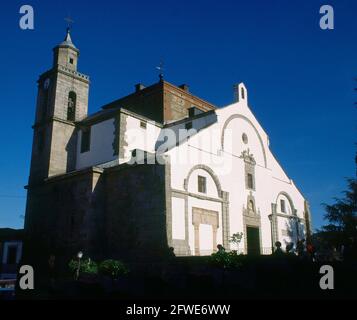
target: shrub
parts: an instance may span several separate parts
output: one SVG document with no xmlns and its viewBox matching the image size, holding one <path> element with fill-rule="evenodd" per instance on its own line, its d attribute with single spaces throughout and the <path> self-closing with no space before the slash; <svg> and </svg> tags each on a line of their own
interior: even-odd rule
<svg viewBox="0 0 357 320">
<path fill-rule="evenodd" d="M 80 273 L 95 274 L 99 273 L 98 272 L 98 268 L 97 263 L 89 258 L 87 259 L 85 259 L 81 260 L 80 267 Z M 69 267 L 72 273 L 76 273 L 78 268 L 78 260 L 74 259 L 72 259 L 69 263 Z"/>
<path fill-rule="evenodd" d="M 112 279 L 116 279 L 128 273 L 129 271 L 127 267 L 121 261 L 109 259 L 104 261 L 99 265 L 99 272 L 104 275 L 110 276 Z"/>
<path fill-rule="evenodd" d="M 242 264 L 239 260 L 239 256 L 236 251 L 229 252 L 223 251 L 219 251 L 217 252 L 212 254 L 210 258 L 211 263 L 216 266 L 223 268 L 237 268 L 241 266 Z"/>
</svg>

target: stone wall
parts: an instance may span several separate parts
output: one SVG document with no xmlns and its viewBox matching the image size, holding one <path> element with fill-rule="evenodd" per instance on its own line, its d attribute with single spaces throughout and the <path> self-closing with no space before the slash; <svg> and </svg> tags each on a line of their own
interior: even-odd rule
<svg viewBox="0 0 357 320">
<path fill-rule="evenodd" d="M 53 121 L 52 126 L 52 136 L 46 138 L 51 140 L 51 145 L 49 167 L 48 175 L 49 177 L 67 172 L 74 171 L 76 164 L 77 132 L 73 124 L 59 121 Z"/>
<path fill-rule="evenodd" d="M 148 87 L 143 89 L 118 100 L 117 100 L 106 106 L 104 108 L 118 107 L 119 106 L 143 116 L 153 120 L 157 122 L 163 122 L 163 91 L 161 82 Z"/>
<path fill-rule="evenodd" d="M 106 233 L 108 244 L 108 253 L 117 258 L 143 258 L 150 257 L 155 258 L 167 252 L 166 207 L 165 190 L 165 165 L 154 164 L 152 165 L 143 165 L 121 166 L 107 170 L 105 177 L 106 215 Z"/>
<path fill-rule="evenodd" d="M 88 106 L 89 80 L 81 78 L 77 73 L 70 74 L 65 71 L 59 70 L 57 74 L 56 81 L 56 90 L 54 104 L 54 108 L 52 113 L 54 117 L 61 119 L 67 119 L 67 115 L 68 97 L 70 91 L 75 91 L 77 99 L 76 101 L 75 116 L 75 120 L 79 121 L 83 119 L 87 116 Z"/>
<path fill-rule="evenodd" d="M 102 170 L 87 169 L 83 171 L 65 175 L 49 179 L 41 185 L 29 187 L 28 194 L 25 225 L 26 237 L 25 251 L 28 261 L 43 262 L 48 258 L 50 254 L 55 254 L 59 263 L 64 264 L 80 250 L 84 251 L 87 256 L 96 257 L 104 242 L 103 237 L 104 223 L 103 218 L 103 192 L 101 192 L 101 181 Z"/>
<path fill-rule="evenodd" d="M 65 271 L 69 259 L 75 257 L 78 251 L 83 251 L 86 257 L 90 257 L 95 260 L 114 258 L 126 260 L 149 259 L 157 259 L 165 256 L 168 252 L 166 221 L 165 176 L 165 166 L 157 164 L 151 165 L 124 165 L 103 170 L 94 168 L 87 169 L 47 179 L 42 185 L 29 186 L 25 226 L 27 238 L 25 247 L 26 255 L 26 261 L 33 263 L 44 262 L 51 254 L 55 254 L 58 262 Z"/>
</svg>

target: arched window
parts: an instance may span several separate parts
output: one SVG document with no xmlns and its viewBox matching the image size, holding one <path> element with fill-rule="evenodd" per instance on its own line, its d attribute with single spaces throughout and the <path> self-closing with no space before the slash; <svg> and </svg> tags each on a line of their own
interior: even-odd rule
<svg viewBox="0 0 357 320">
<path fill-rule="evenodd" d="M 278 212 L 280 213 L 289 215 L 294 214 L 295 210 L 292 200 L 289 195 L 284 192 L 281 192 L 278 196 L 277 201 L 276 203 Z"/>
<path fill-rule="evenodd" d="M 67 120 L 71 121 L 75 121 L 75 117 L 76 101 L 77 97 L 75 92 L 71 91 L 70 93 L 69 91 L 68 100 L 67 116 Z"/>
</svg>

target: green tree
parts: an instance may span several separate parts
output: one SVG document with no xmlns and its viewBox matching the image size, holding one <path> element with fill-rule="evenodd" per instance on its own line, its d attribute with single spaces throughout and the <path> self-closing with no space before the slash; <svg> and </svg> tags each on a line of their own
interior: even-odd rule
<svg viewBox="0 0 357 320">
<path fill-rule="evenodd" d="M 328 221 L 328 225 L 322 227 L 322 229 L 318 231 L 317 236 L 325 242 L 334 246 L 338 246 L 352 240 L 357 241 L 357 180 L 356 177 L 347 179 L 347 190 L 343 192 L 343 197 L 339 198 L 335 198 L 333 204 L 323 204 L 326 212 L 323 218 Z M 357 154 L 356 152 L 355 162 L 357 170 Z"/>
<path fill-rule="evenodd" d="M 230 239 L 229 242 L 235 244 L 237 246 L 237 250 L 239 250 L 239 245 L 243 237 L 243 232 L 237 233 L 233 234 Z"/>
</svg>

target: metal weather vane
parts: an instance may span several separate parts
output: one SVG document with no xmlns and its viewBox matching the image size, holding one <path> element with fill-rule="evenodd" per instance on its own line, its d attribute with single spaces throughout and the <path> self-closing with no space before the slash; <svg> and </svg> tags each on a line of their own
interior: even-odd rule
<svg viewBox="0 0 357 320">
<path fill-rule="evenodd" d="M 156 67 L 157 71 L 158 69 L 160 73 L 159 72 L 159 77 L 161 81 L 163 80 L 164 76 L 164 63 L 161 59 L 159 66 Z"/>
</svg>

